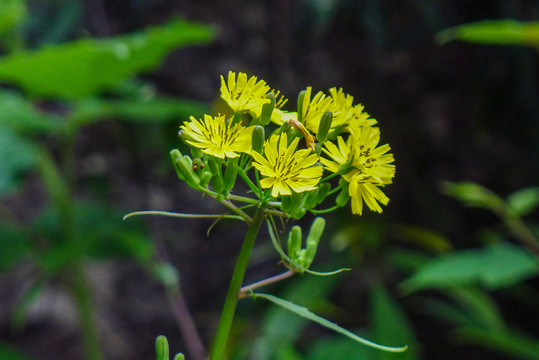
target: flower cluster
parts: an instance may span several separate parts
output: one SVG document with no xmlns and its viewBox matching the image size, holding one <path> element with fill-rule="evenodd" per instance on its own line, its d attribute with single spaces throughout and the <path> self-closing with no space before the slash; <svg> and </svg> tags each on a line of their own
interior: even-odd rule
<svg viewBox="0 0 539 360">
<path fill-rule="evenodd" d="M 260 201 L 270 205 L 292 217 L 299 218 L 309 211 L 315 213 L 330 211 L 351 201 L 352 213 L 362 215 L 363 204 L 373 211 L 382 212 L 381 205 L 387 205 L 389 199 L 380 188 L 392 183 L 395 172 L 394 158 L 388 144 L 380 145 L 380 132 L 375 119 L 365 112 L 362 104 L 354 104 L 354 98 L 341 89 L 331 88 L 328 94 L 321 92 L 314 94 L 312 88 L 308 87 L 299 93 L 297 111 L 291 112 L 283 109 L 287 101 L 279 92 L 270 88 L 265 81 L 239 73 L 229 72 L 227 79 L 221 77 L 221 97 L 230 107 L 232 115 L 228 117 L 220 114 L 216 116 L 204 115 L 202 119 L 192 117 L 181 126 L 180 137 L 191 149 L 191 156 L 181 154 L 178 149 L 172 152 L 174 164 L 179 177 L 186 181 L 190 186 L 219 198 L 250 202 Z M 256 198 L 233 194 L 237 176 L 242 178 Z M 334 194 L 335 205 L 325 210 L 315 209 Z M 340 181 L 333 181 L 333 177 L 340 177 Z"/>
</svg>

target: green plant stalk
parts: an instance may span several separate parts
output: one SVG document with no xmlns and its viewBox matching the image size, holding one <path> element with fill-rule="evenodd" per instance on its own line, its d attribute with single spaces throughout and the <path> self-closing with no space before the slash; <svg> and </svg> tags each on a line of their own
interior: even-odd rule
<svg viewBox="0 0 539 360">
<path fill-rule="evenodd" d="M 225 355 L 226 346 L 233 321 L 239 297 L 241 287 L 246 270 L 249 258 L 262 223 L 264 218 L 264 213 L 263 211 L 264 205 L 260 204 L 249 226 L 235 266 L 234 272 L 229 287 L 217 332 L 213 348 L 211 353 L 210 360 L 223 360 Z"/>
</svg>

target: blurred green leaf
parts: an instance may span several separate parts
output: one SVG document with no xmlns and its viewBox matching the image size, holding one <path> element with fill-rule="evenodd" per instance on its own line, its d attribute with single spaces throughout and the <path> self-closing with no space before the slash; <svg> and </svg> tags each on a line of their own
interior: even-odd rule
<svg viewBox="0 0 539 360">
<path fill-rule="evenodd" d="M 458 200 L 467 206 L 484 208 L 498 212 L 500 208 L 504 206 L 503 200 L 493 192 L 481 185 L 471 182 L 451 182 L 445 181 L 441 183 L 441 189 L 444 194 L 452 197 Z"/>
<path fill-rule="evenodd" d="M 161 97 L 153 97 L 148 99 L 109 100 L 93 98 L 85 99 L 77 102 L 72 118 L 78 125 L 87 124 L 99 119 L 108 118 L 118 118 L 140 123 L 157 122 L 165 122 L 176 119 L 186 119 L 191 115 L 203 114 L 209 111 L 208 105 L 203 103 L 181 99 Z"/>
<path fill-rule="evenodd" d="M 494 331 L 503 331 L 505 328 L 505 323 L 500 313 L 496 304 L 488 293 L 480 289 L 472 287 L 456 287 L 447 289 L 446 292 L 474 321 L 477 326 Z"/>
<path fill-rule="evenodd" d="M 27 15 L 26 1 L 22 0 L 0 0 L 0 35 L 5 33 L 20 25 Z"/>
<path fill-rule="evenodd" d="M 47 46 L 35 51 L 22 51 L 0 58 L 0 81 L 17 85 L 31 93 L 46 97 L 55 97 L 72 100 L 95 94 L 113 86 L 117 82 L 141 72 L 150 70 L 159 65 L 165 55 L 172 50 L 183 46 L 206 43 L 214 37 L 213 31 L 208 27 L 178 19 L 160 27 L 151 27 L 140 33 L 101 40 L 95 39 L 84 39 L 61 45 Z"/>
<path fill-rule="evenodd" d="M 454 40 L 459 40 L 476 43 L 486 44 L 509 45 L 521 45 L 539 47 L 539 22 L 521 22 L 513 20 L 489 20 L 461 25 L 444 30 L 436 34 L 436 40 L 441 44 Z"/>
<path fill-rule="evenodd" d="M 413 275 L 401 284 L 402 288 L 405 292 L 410 292 L 425 288 L 442 288 L 472 284 L 478 282 L 489 288 L 497 288 L 514 285 L 529 277 L 536 275 L 539 270 L 539 261 L 532 255 L 521 247 L 507 243 L 501 243 L 489 246 L 483 249 L 458 251 L 454 253 L 440 256 L 425 264 Z"/>
<path fill-rule="evenodd" d="M 378 360 L 377 352 L 370 348 L 359 346 L 357 344 L 350 340 L 340 336 L 335 336 L 322 339 L 317 341 L 311 345 L 307 353 L 307 359 L 312 360 L 326 360 L 330 359 L 347 360 Z"/>
<path fill-rule="evenodd" d="M 382 285 L 378 284 L 371 288 L 371 319 L 373 338 L 378 343 L 391 346 L 397 346 L 408 345 L 408 351 L 401 353 L 395 353 L 381 352 L 377 353 L 376 359 L 380 360 L 393 359 L 405 359 L 409 360 L 417 358 L 414 331 L 406 316 L 404 311 L 398 303 L 392 299 L 390 295 Z"/>
<path fill-rule="evenodd" d="M 478 328 L 462 328 L 455 331 L 456 337 L 462 342 L 476 344 L 506 355 L 512 358 L 520 359 L 535 360 L 539 359 L 539 339 L 513 331 L 491 331 Z"/>
<path fill-rule="evenodd" d="M 313 313 L 306 308 L 295 304 L 289 301 L 268 294 L 258 293 L 253 293 L 254 298 L 263 298 L 287 310 L 327 328 L 347 337 L 359 343 L 379 350 L 393 352 L 401 352 L 406 350 L 406 347 L 393 347 L 377 344 L 361 337 Z"/>
<path fill-rule="evenodd" d="M 26 171 L 33 167 L 36 163 L 39 154 L 34 144 L 20 136 L 10 129 L 0 125 L 0 196 L 15 191 L 18 185 L 18 181 L 17 177 L 21 172 Z"/>
<path fill-rule="evenodd" d="M 0 359 L 19 360 L 31 360 L 35 359 L 22 353 L 15 349 L 9 345 L 3 342 L 0 342 Z"/>
<path fill-rule="evenodd" d="M 539 187 L 532 187 L 528 188 L 522 189 L 511 194 L 507 199 L 507 204 L 512 211 L 518 216 L 523 216 L 528 214 L 532 212 L 539 204 Z"/>
<path fill-rule="evenodd" d="M 26 133 L 45 133 L 58 132 L 64 130 L 65 121 L 59 116 L 51 115 L 38 110 L 31 101 L 20 95 L 14 92 L 0 89 L 0 126 L 7 126 L 19 132 Z"/>
</svg>

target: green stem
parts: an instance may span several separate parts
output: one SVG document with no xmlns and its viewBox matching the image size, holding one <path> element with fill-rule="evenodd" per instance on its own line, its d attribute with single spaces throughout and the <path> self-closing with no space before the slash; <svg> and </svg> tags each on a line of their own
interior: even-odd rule
<svg viewBox="0 0 539 360">
<path fill-rule="evenodd" d="M 225 355 L 226 346 L 237 306 L 238 298 L 241 287 L 246 270 L 249 258 L 262 223 L 264 216 L 263 210 L 264 206 L 260 204 L 249 226 L 239 255 L 236 264 L 225 302 L 218 328 L 215 341 L 211 355 L 210 360 L 223 360 Z"/>
</svg>

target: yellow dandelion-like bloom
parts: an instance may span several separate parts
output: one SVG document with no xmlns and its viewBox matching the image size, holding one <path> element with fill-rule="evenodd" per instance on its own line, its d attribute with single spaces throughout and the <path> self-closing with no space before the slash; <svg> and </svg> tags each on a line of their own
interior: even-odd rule
<svg viewBox="0 0 539 360">
<path fill-rule="evenodd" d="M 319 123 L 322 116 L 326 111 L 332 111 L 332 98 L 327 96 L 323 92 L 319 91 L 311 100 L 312 87 L 307 87 L 303 100 L 302 107 L 302 112 L 301 121 L 308 130 L 315 134 L 318 132 Z"/>
<path fill-rule="evenodd" d="M 321 158 L 320 161 L 329 171 L 342 174 L 343 178 L 349 183 L 348 191 L 351 199 L 353 213 L 361 216 L 364 202 L 372 211 L 383 212 L 379 203 L 387 205 L 389 199 L 379 188 L 391 183 L 395 173 L 394 156 L 387 152 L 391 149 L 388 144 L 378 146 L 380 135 L 379 129 L 366 126 L 361 128 L 354 129 L 346 142 L 339 135 L 336 145 L 329 141 L 325 142 L 323 151 L 331 159 Z"/>
<path fill-rule="evenodd" d="M 226 83 L 223 76 L 221 76 L 221 97 L 230 107 L 234 112 L 247 111 L 253 111 L 260 108 L 264 104 L 270 101 L 264 97 L 271 90 L 264 80 L 257 80 L 257 76 L 253 76 L 248 79 L 246 74 L 241 72 L 236 76 L 235 72 L 230 71 Z"/>
<path fill-rule="evenodd" d="M 251 138 L 253 127 L 245 127 L 239 122 L 234 122 L 231 120 L 226 120 L 224 115 L 220 115 L 213 117 L 208 115 L 204 115 L 204 119 L 199 120 L 191 116 L 189 122 L 185 121 L 181 128 L 188 144 L 199 148 L 205 153 L 219 158 L 223 158 L 227 157 L 232 158 L 239 156 L 239 153 L 249 153 L 251 150 Z"/>
<path fill-rule="evenodd" d="M 350 131 L 350 129 L 358 128 L 364 126 L 372 126 L 378 122 L 370 117 L 369 113 L 363 112 L 364 108 L 362 104 L 353 105 L 353 96 L 344 93 L 342 88 L 338 89 L 334 88 L 329 89 L 330 95 L 333 101 L 332 110 L 334 115 L 332 125 L 332 129 L 344 125 L 346 130 Z"/>
<path fill-rule="evenodd" d="M 264 148 L 264 156 L 253 151 L 251 155 L 253 156 L 254 160 L 252 164 L 261 174 L 264 178 L 260 182 L 263 189 L 272 188 L 271 196 L 275 197 L 282 195 L 290 195 L 293 191 L 297 193 L 314 190 L 322 175 L 323 170 L 322 166 L 315 165 L 319 159 L 318 155 L 312 154 L 310 150 L 306 149 L 296 150 L 300 138 L 295 138 L 288 146 L 288 140 L 286 132 L 279 135 L 272 135 L 270 139 L 265 141 Z"/>
</svg>

